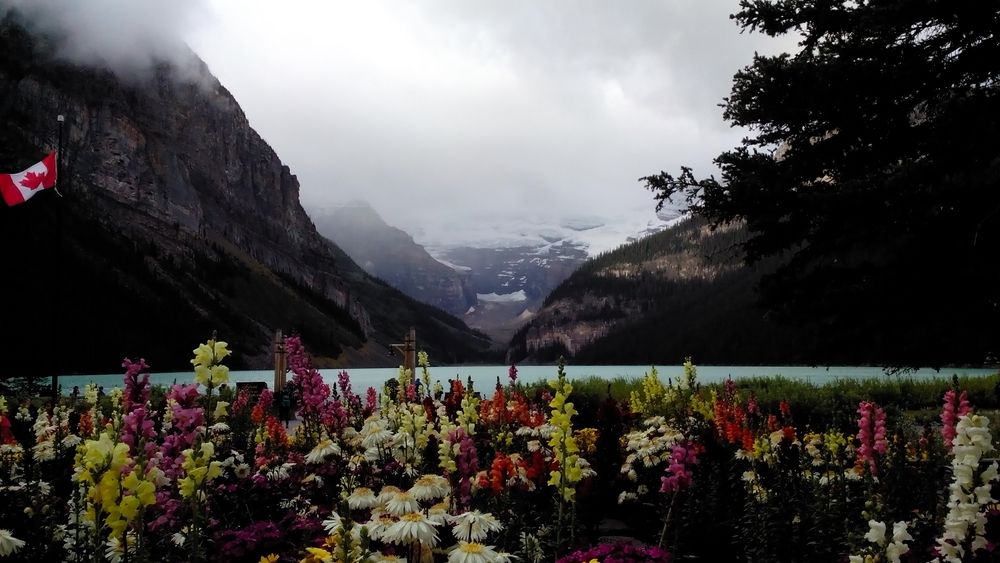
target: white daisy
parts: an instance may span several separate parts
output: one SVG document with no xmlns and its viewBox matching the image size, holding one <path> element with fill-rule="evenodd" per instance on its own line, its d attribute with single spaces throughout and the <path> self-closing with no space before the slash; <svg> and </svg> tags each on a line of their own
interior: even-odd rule
<svg viewBox="0 0 1000 563">
<path fill-rule="evenodd" d="M 330 514 L 330 515 L 327 519 L 323 520 L 322 524 L 324 528 L 328 534 L 333 534 L 342 524 L 342 520 L 340 516 L 334 512 Z"/>
<path fill-rule="evenodd" d="M 362 447 L 367 448 L 376 447 L 383 444 L 392 438 L 393 433 L 387 429 L 388 422 L 383 419 L 371 417 L 365 424 L 360 433 L 362 438 Z"/>
<path fill-rule="evenodd" d="M 319 442 L 306 457 L 305 459 L 307 463 L 314 464 L 322 463 L 324 459 L 332 455 L 341 453 L 338 445 L 329 439 L 324 439 Z"/>
<path fill-rule="evenodd" d="M 314 474 L 311 474 L 302 479 L 303 484 L 311 483 L 315 483 L 318 487 L 322 487 L 324 482 L 322 477 Z"/>
<path fill-rule="evenodd" d="M 446 498 L 445 500 L 432 506 L 428 510 L 428 519 L 439 525 L 445 524 L 448 514 L 450 506 L 450 501 Z"/>
<path fill-rule="evenodd" d="M 366 524 L 370 537 L 375 540 L 380 540 L 384 539 L 384 535 L 391 526 L 396 523 L 396 519 L 391 515 L 387 513 L 375 513 Z"/>
<path fill-rule="evenodd" d="M 417 541 L 426 545 L 433 546 L 437 544 L 438 538 L 435 528 L 435 523 L 429 520 L 421 512 L 412 512 L 403 516 L 385 531 L 382 540 L 403 545 Z"/>
<path fill-rule="evenodd" d="M 493 550 L 493 546 L 486 546 L 479 543 L 460 541 L 458 545 L 450 552 L 447 561 L 450 563 L 492 563 L 496 560 L 497 552 Z"/>
<path fill-rule="evenodd" d="M 123 552 L 121 543 L 118 538 L 110 538 L 105 545 L 106 550 L 105 553 L 105 558 L 111 563 L 120 563 L 122 560 L 122 556 Z"/>
<path fill-rule="evenodd" d="M 388 512 L 396 516 L 402 516 L 405 514 L 420 511 L 420 505 L 416 498 L 408 492 L 396 492 L 386 503 L 386 508 Z"/>
<path fill-rule="evenodd" d="M 237 478 L 244 479 L 250 476 L 251 472 L 251 469 L 249 465 L 245 463 L 240 463 L 234 467 L 234 472 Z"/>
<path fill-rule="evenodd" d="M 371 489 L 365 487 L 361 487 L 354 490 L 348 498 L 348 506 L 352 509 L 366 509 L 374 507 L 379 501 Z"/>
<path fill-rule="evenodd" d="M 453 524 L 452 529 L 454 535 L 457 539 L 469 542 L 476 542 L 485 538 L 487 534 L 502 529 L 503 525 L 498 521 L 489 513 L 482 513 L 477 510 L 468 512 L 455 516 L 449 517 L 449 521 Z"/>
<path fill-rule="evenodd" d="M 6 529 L 0 529 L 0 556 L 7 556 L 17 552 L 19 550 L 25 545 L 25 541 L 13 537 L 11 532 Z"/>
<path fill-rule="evenodd" d="M 387 485 L 382 487 L 378 496 L 378 502 L 382 504 L 386 503 L 397 493 L 402 492 L 400 488 L 392 485 Z"/>
<path fill-rule="evenodd" d="M 424 475 L 417 479 L 409 491 L 412 496 L 418 500 L 426 500 L 439 499 L 445 497 L 450 493 L 451 488 L 448 480 L 439 475 L 433 474 Z"/>
</svg>

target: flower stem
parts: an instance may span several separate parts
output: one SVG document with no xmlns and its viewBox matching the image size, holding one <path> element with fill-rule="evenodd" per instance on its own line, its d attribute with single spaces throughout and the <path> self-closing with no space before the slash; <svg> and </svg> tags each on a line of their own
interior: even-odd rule
<svg viewBox="0 0 1000 563">
<path fill-rule="evenodd" d="M 665 537 L 667 531 L 674 507 L 678 498 L 679 490 L 677 490 L 673 493 L 671 502 L 667 512 L 661 532 L 658 544 L 658 547 L 662 549 L 664 545 Z"/>
</svg>

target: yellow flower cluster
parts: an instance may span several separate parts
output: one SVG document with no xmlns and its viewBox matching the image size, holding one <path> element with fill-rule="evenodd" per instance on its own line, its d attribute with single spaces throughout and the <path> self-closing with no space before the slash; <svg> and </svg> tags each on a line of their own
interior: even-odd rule
<svg viewBox="0 0 1000 563">
<path fill-rule="evenodd" d="M 398 429 L 406 438 L 398 443 L 400 451 L 397 459 L 403 464 L 417 465 L 422 459 L 422 453 L 427 446 L 430 438 L 434 433 L 434 427 L 429 424 L 422 405 L 415 403 L 402 403 L 399 407 L 399 424 Z"/>
<path fill-rule="evenodd" d="M 220 462 L 211 460 L 214 455 L 214 445 L 210 442 L 203 442 L 198 449 L 188 449 L 183 451 L 184 459 L 182 466 L 187 475 L 178 481 L 179 491 L 184 498 L 190 498 L 196 495 L 204 484 L 222 474 L 222 466 Z"/>
<path fill-rule="evenodd" d="M 217 387 L 224 383 L 228 383 L 229 377 L 229 368 L 219 363 L 225 358 L 231 354 L 225 341 L 216 341 L 214 338 L 200 345 L 193 352 L 195 357 L 190 361 L 194 365 L 195 381 L 203 386 L 211 388 Z"/>
<path fill-rule="evenodd" d="M 126 528 L 139 516 L 141 509 L 155 503 L 155 481 L 163 474 L 154 468 L 148 476 L 140 477 L 134 469 L 122 479 L 121 472 L 129 461 L 129 450 L 126 444 L 113 440 L 107 431 L 101 433 L 98 439 L 85 441 L 77 452 L 77 470 L 73 479 L 87 488 L 85 519 L 98 526 L 101 517 L 110 530 L 109 538 L 120 539 Z"/>
<path fill-rule="evenodd" d="M 452 473 L 457 471 L 456 457 L 458 445 L 451 442 L 448 438 L 450 431 L 454 429 L 452 425 L 442 422 L 439 434 L 440 438 L 438 449 L 439 468 L 448 473 Z"/>
<path fill-rule="evenodd" d="M 557 487 L 563 500 L 572 502 L 575 497 L 575 486 L 582 478 L 582 470 L 578 462 L 579 447 L 573 435 L 572 422 L 572 417 L 577 413 L 572 402 L 566 400 L 572 392 L 572 385 L 565 380 L 565 376 L 560 372 L 560 379 L 549 382 L 556 392 L 550 403 L 551 411 L 550 423 L 554 428 L 548 442 L 553 451 L 558 464 L 558 469 L 550 471 L 550 477 L 548 484 Z"/>
<path fill-rule="evenodd" d="M 430 367 L 428 354 L 422 350 L 417 353 L 417 365 L 421 367 L 422 373 L 422 379 L 424 386 L 424 392 L 429 393 L 431 386 L 429 368 Z"/>
<path fill-rule="evenodd" d="M 584 428 L 574 431 L 573 436 L 581 451 L 586 454 L 592 454 L 596 449 L 597 440 L 599 436 L 599 431 L 594 428 Z"/>
<path fill-rule="evenodd" d="M 475 436 L 475 425 L 478 421 L 479 417 L 479 409 L 480 399 L 474 396 L 471 392 L 467 391 L 464 395 L 461 404 L 461 408 L 456 414 L 456 422 L 457 426 L 465 429 L 470 436 Z"/>
<path fill-rule="evenodd" d="M 655 365 L 643 377 L 639 391 L 633 391 L 630 396 L 630 405 L 633 412 L 647 416 L 665 413 L 669 404 L 677 393 L 674 389 L 660 381 Z"/>
<path fill-rule="evenodd" d="M 689 402 L 692 413 L 699 415 L 701 419 L 707 422 L 713 422 L 715 417 L 714 408 L 717 398 L 717 394 L 716 390 L 712 389 L 707 397 L 703 397 L 702 394 L 693 394 Z"/>
<path fill-rule="evenodd" d="M 369 561 L 370 551 L 364 548 L 365 536 L 364 528 L 360 528 L 361 534 L 357 533 L 358 529 L 353 527 L 350 531 L 342 525 L 336 528 L 331 535 L 326 538 L 322 548 L 310 547 L 306 548 L 307 554 L 305 558 L 301 559 L 301 563 L 363 563 Z"/>
</svg>

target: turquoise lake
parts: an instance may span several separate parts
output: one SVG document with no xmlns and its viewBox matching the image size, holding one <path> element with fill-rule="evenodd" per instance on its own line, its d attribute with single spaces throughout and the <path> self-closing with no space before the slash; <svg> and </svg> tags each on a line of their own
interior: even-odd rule
<svg viewBox="0 0 1000 563">
<path fill-rule="evenodd" d="M 841 366 L 835 367 L 764 366 L 697 366 L 699 382 L 720 382 L 731 376 L 734 380 L 755 376 L 772 376 L 779 375 L 821 385 L 840 379 L 891 378 L 881 368 Z M 508 383 L 508 366 L 441 366 L 430 368 L 431 381 L 439 380 L 447 386 L 447 380 L 459 377 L 464 381 L 471 377 L 477 390 L 487 391 L 493 388 L 499 376 L 501 383 Z M 618 366 L 571 366 L 565 368 L 570 379 L 598 376 L 609 379 L 618 377 L 641 378 L 651 366 L 632 365 Z M 396 377 L 398 370 L 394 368 L 347 368 L 355 392 L 363 393 L 368 387 L 380 388 L 387 379 Z M 988 376 L 997 374 L 997 369 L 957 368 L 944 368 L 940 370 L 923 369 L 906 373 L 900 377 L 920 380 L 937 378 L 950 380 L 953 375 Z M 64 394 L 68 394 L 73 387 L 93 382 L 108 389 L 122 385 L 122 374 L 60 376 L 59 380 Z M 518 366 L 518 380 L 527 383 L 555 378 L 556 366 Z M 230 383 L 260 381 L 273 384 L 273 370 L 233 371 L 230 375 Z M 155 385 L 170 385 L 174 383 L 189 383 L 193 381 L 193 372 L 152 373 L 151 382 Z M 661 380 L 683 376 L 682 365 L 656 366 Z M 320 370 L 328 384 L 336 384 L 339 369 Z"/>
</svg>

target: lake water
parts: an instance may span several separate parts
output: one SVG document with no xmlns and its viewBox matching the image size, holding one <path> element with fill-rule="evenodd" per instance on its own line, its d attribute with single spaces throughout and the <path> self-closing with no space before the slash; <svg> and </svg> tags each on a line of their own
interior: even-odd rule
<svg viewBox="0 0 1000 563">
<path fill-rule="evenodd" d="M 821 385 L 840 379 L 889 378 L 880 367 L 836 367 L 762 366 L 697 366 L 699 382 L 720 382 L 731 376 L 734 380 L 749 377 L 778 375 Z M 499 376 L 501 383 L 508 383 L 508 366 L 454 366 L 429 368 L 432 381 L 440 380 L 446 387 L 449 379 L 459 377 L 464 381 L 471 376 L 476 389 L 486 391 L 492 389 Z M 608 379 L 619 377 L 642 378 L 651 366 L 572 366 L 565 366 L 569 379 L 597 376 Z M 396 377 L 399 371 L 394 368 L 359 368 L 348 370 L 355 393 L 363 393 L 369 386 L 379 389 L 387 379 Z M 987 376 L 997 375 L 997 369 L 947 368 L 941 370 L 923 369 L 907 373 L 903 377 L 915 379 L 951 379 L 952 375 Z M 59 380 L 64 394 L 68 394 L 73 387 L 93 382 L 108 389 L 122 386 L 122 374 L 82 376 L 60 376 Z M 518 366 L 518 380 L 527 383 L 555 378 L 556 366 Z M 271 386 L 273 381 L 273 370 L 233 371 L 230 375 L 230 383 L 262 381 Z M 150 381 L 155 385 L 170 385 L 174 383 L 189 383 L 193 381 L 193 372 L 153 373 Z M 682 366 L 656 366 L 660 377 L 664 381 L 684 376 Z M 333 386 L 337 381 L 338 369 L 320 370 L 325 381 Z"/>
</svg>

